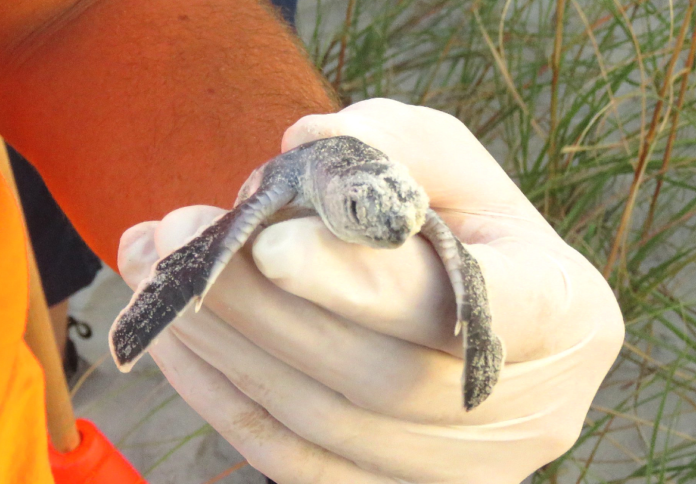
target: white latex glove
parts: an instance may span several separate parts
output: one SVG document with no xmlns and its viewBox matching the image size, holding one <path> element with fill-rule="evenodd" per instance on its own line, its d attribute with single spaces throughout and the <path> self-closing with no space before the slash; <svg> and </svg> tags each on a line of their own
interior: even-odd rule
<svg viewBox="0 0 696 484">
<path fill-rule="evenodd" d="M 444 269 L 431 246 L 422 237 L 413 237 L 397 250 L 379 250 L 340 242 L 314 217 L 280 223 L 263 230 L 252 245 L 236 256 L 212 288 L 200 313 L 188 312 L 160 336 L 150 352 L 177 391 L 259 470 L 281 484 L 454 483 L 517 483 L 570 448 L 578 436 L 591 401 L 622 344 L 624 328 L 616 300 L 603 278 L 580 254 L 564 244 L 472 134 L 455 118 L 434 110 L 378 99 L 358 103 L 336 114 L 304 117 L 285 133 L 283 151 L 317 138 L 351 134 L 407 166 L 413 176 L 425 189 L 434 207 L 477 259 L 486 279 L 494 326 L 506 349 L 506 363 L 491 397 L 471 412 L 463 411 L 460 378 L 463 366 L 461 338 L 454 337 L 454 296 Z M 134 288 L 148 273 L 153 262 L 178 247 L 202 225 L 209 222 L 222 211 L 211 207 L 189 207 L 172 212 L 160 222 L 142 223 L 123 234 L 118 264 L 126 281 Z"/>
</svg>

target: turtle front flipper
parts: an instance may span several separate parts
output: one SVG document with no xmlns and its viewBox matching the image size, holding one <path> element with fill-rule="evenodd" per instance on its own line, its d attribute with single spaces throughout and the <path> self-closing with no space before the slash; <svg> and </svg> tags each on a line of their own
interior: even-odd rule
<svg viewBox="0 0 696 484">
<path fill-rule="evenodd" d="M 292 200 L 297 192 L 287 184 L 263 187 L 234 209 L 223 214 L 184 245 L 156 263 L 149 277 L 140 283 L 127 307 L 118 316 L 110 329 L 109 341 L 112 355 L 120 371 L 127 372 L 148 348 L 158 334 L 189 306 L 195 300 L 199 306 L 208 290 L 235 253 L 240 249 L 254 231 L 270 216 Z"/>
<path fill-rule="evenodd" d="M 429 208 L 421 233 L 434 246 L 444 265 L 454 290 L 457 307 L 457 320 L 454 334 L 462 333 L 464 352 L 464 369 L 462 377 L 463 404 L 467 411 L 476 407 L 488 397 L 497 381 L 502 364 L 503 354 L 502 344 L 499 339 L 493 332 L 491 325 L 492 319 L 483 275 L 477 262 L 437 214 Z"/>
</svg>

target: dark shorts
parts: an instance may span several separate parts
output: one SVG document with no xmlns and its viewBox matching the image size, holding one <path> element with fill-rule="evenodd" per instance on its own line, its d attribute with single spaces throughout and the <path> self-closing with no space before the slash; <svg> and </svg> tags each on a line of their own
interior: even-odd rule
<svg viewBox="0 0 696 484">
<path fill-rule="evenodd" d="M 272 0 L 272 3 L 279 9 L 282 16 L 290 25 L 294 26 L 295 22 L 295 18 L 297 5 L 297 0 Z"/>
<path fill-rule="evenodd" d="M 38 173 L 23 157 L 8 145 L 8 152 L 24 212 L 32 247 L 33 247 L 45 294 L 49 306 L 57 304 L 91 283 L 101 267 L 101 261 L 86 245 L 55 201 Z"/>
</svg>

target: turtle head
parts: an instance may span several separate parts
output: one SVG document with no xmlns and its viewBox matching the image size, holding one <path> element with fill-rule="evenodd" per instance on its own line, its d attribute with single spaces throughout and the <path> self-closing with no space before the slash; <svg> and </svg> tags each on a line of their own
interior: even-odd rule
<svg viewBox="0 0 696 484">
<path fill-rule="evenodd" d="M 425 219 L 429 201 L 424 191 L 410 176 L 404 166 L 384 160 L 354 166 L 333 179 L 327 184 L 322 207 L 325 221 L 334 234 L 345 241 L 380 248 L 393 248 L 402 245 L 408 237 L 420 231 Z"/>
</svg>

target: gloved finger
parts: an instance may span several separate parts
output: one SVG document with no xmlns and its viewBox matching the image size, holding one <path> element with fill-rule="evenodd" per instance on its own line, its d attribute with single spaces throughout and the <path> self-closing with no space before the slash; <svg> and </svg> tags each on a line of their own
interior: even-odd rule
<svg viewBox="0 0 696 484">
<path fill-rule="evenodd" d="M 443 423 L 439 425 L 409 422 L 359 408 L 341 395 L 306 375 L 274 358 L 220 320 L 209 318 L 195 322 L 185 321 L 172 327 L 177 337 L 202 358 L 211 361 L 239 390 L 266 409 L 273 417 L 298 436 L 358 464 L 363 469 L 379 469 L 380 473 L 410 482 L 448 482 L 457 476 L 456 482 L 518 482 L 538 466 L 559 455 L 560 445 L 568 446 L 566 423 L 569 417 L 565 409 L 559 413 L 556 403 L 524 418 L 508 419 L 491 425 L 471 426 Z M 570 430 L 576 438 L 583 416 L 572 415 Z M 539 432 L 539 428 L 555 424 L 553 432 Z M 498 411 L 504 415 L 505 406 Z M 225 353 L 225 358 L 215 357 Z M 498 470 L 504 462 L 504 470 Z"/>
<path fill-rule="evenodd" d="M 158 221 L 150 221 L 138 224 L 126 230 L 122 235 L 120 241 L 117 259 L 118 268 L 122 277 L 131 289 L 135 290 L 140 282 L 148 276 L 155 261 L 159 259 L 154 240 L 155 231 L 159 223 Z"/>
<path fill-rule="evenodd" d="M 379 332 L 418 344 L 448 352 L 461 359 L 462 353 L 461 341 L 454 338 L 455 307 L 444 267 L 430 245 L 422 237 L 413 237 L 400 247 L 392 250 L 376 249 L 340 241 L 329 231 L 317 216 L 284 222 L 271 226 L 260 233 L 253 246 L 254 261 L 261 272 L 278 286 L 291 293 L 313 302 L 358 324 Z"/>
<path fill-rule="evenodd" d="M 159 234 L 157 230 L 162 221 L 153 221 L 143 222 L 127 229 L 121 236 L 117 258 L 119 272 L 131 289 L 135 290 L 139 283 L 149 275 L 154 263 L 162 257 L 183 244 L 201 228 L 212 222 L 216 217 L 225 212 L 222 208 L 208 206 L 190 206 L 172 211 L 164 217 L 168 229 Z M 158 250 L 157 243 L 164 247 Z"/>
<path fill-rule="evenodd" d="M 454 294 L 441 262 L 427 242 L 420 238 L 412 238 L 396 250 L 380 250 L 342 242 L 335 237 L 316 219 L 300 219 L 277 224 L 261 232 L 254 244 L 253 253 L 256 264 L 265 276 L 284 290 L 315 303 L 369 329 L 461 356 L 461 338 L 454 337 L 455 313 Z M 555 353 L 576 344 L 597 325 L 613 326 L 606 321 L 620 321 L 617 305 L 603 280 L 584 260 L 516 239 L 506 238 L 485 245 L 479 244 L 466 246 L 481 266 L 486 282 L 495 331 L 505 343 L 508 361 L 523 361 Z M 603 303 L 607 303 L 602 315 L 591 315 Z"/>
<path fill-rule="evenodd" d="M 394 484 L 395 480 L 373 474 L 358 467 L 353 463 L 301 438 L 280 423 L 263 408 L 244 394 L 221 373 L 195 354 L 169 330 L 165 330 L 150 351 L 155 361 L 169 381 L 189 405 L 195 410 L 244 456 L 251 465 L 280 484 L 305 484 L 309 482 L 320 484 L 350 483 L 361 484 Z"/>
<path fill-rule="evenodd" d="M 184 207 L 173 211 L 166 215 L 159 224 L 155 234 L 155 242 L 156 248 L 161 257 L 167 256 L 170 252 L 186 243 L 191 238 L 200 230 L 213 222 L 214 219 L 227 211 L 218 207 L 198 205 Z M 161 229 L 166 226 L 166 230 Z"/>
</svg>

